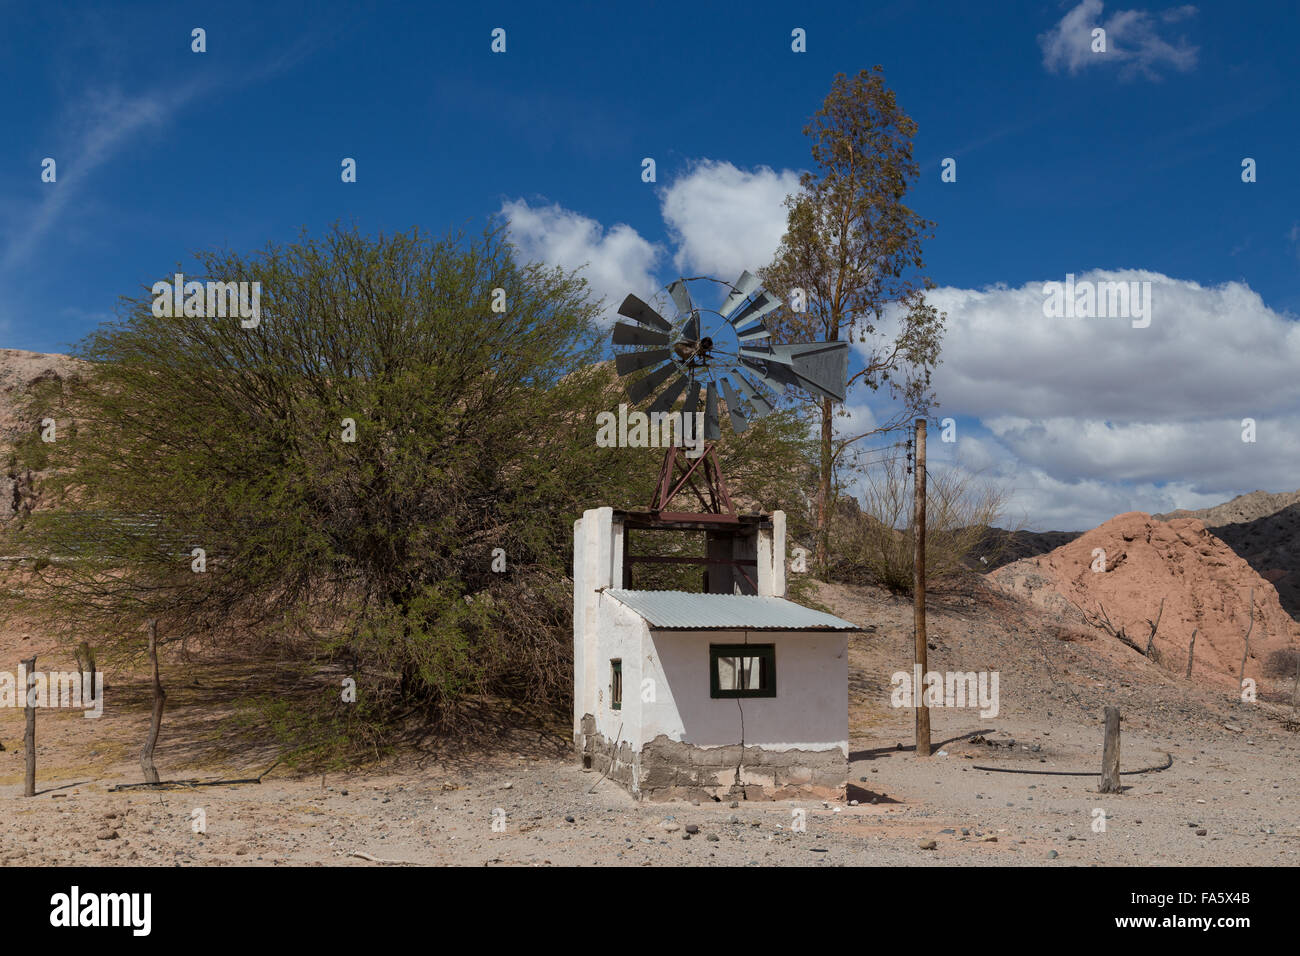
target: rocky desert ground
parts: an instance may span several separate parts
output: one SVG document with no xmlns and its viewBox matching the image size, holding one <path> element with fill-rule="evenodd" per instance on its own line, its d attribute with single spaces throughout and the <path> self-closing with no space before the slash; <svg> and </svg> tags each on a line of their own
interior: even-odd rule
<svg viewBox="0 0 1300 956">
<path fill-rule="evenodd" d="M 932 668 L 1000 671 L 1001 712 L 990 720 L 971 710 L 932 710 L 935 756 L 917 759 L 911 751 L 912 712 L 889 706 L 890 673 L 909 667 L 911 603 L 872 589 L 823 586 L 822 602 L 867 628 L 851 647 L 851 785 L 846 802 L 641 804 L 570 759 L 564 727 L 513 720 L 495 736 L 497 746 L 415 750 L 355 772 L 296 778 L 274 768 L 259 784 L 109 792 L 113 784 L 140 781 L 135 756 L 147 722 L 144 675 L 116 674 L 109 683 L 131 702 L 91 721 L 72 713 L 40 714 L 40 794 L 21 798 L 21 711 L 0 711 L 0 859 L 7 865 L 79 864 L 344 865 L 1016 865 L 1039 866 L 1198 864 L 1230 866 L 1300 863 L 1300 735 L 1294 708 L 1279 702 L 1238 703 L 1229 686 L 1175 677 L 1101 633 L 1064 632 L 1037 607 L 975 578 L 932 596 L 930 626 Z M 228 667 L 209 661 L 168 667 L 175 686 L 157 757 L 164 778 L 214 780 L 256 776 L 274 762 L 274 752 L 252 732 L 228 728 Z M 1097 794 L 1103 705 L 1123 710 L 1123 769 L 1170 766 L 1165 770 L 1125 775 L 1123 795 Z M 29 652 L 36 637 L 6 636 L 0 651 L 8 660 Z"/>
<path fill-rule="evenodd" d="M 106 668 L 109 707 L 94 721 L 73 710 L 38 713 L 38 796 L 23 798 L 22 710 L 0 707 L 0 865 L 332 865 L 364 867 L 433 864 L 500 866 L 617 865 L 968 865 L 972 866 L 1251 865 L 1300 863 L 1300 727 L 1294 675 L 1270 669 L 1279 654 L 1300 646 L 1294 601 L 1296 513 L 1300 496 L 1255 493 L 1203 513 L 1121 515 L 1088 533 L 1016 534 L 1010 562 L 933 587 L 928 600 L 930 669 L 999 673 L 999 713 L 983 718 L 977 709 L 932 709 L 933 757 L 912 753 L 913 711 L 891 706 L 892 674 L 912 669 L 912 602 L 871 586 L 819 585 L 818 603 L 864 628 L 850 641 L 850 786 L 843 802 L 641 803 L 574 760 L 565 716 L 484 709 L 462 732 L 413 745 L 349 771 L 299 776 L 280 764 L 273 735 L 238 718 L 238 698 L 282 687 L 278 662 L 169 654 L 161 666 L 169 698 L 156 758 L 163 779 L 208 782 L 261 776 L 261 783 L 113 790 L 142 780 L 137 757 L 148 724 L 149 684 L 143 661 Z M 0 672 L 37 653 L 41 669 L 74 669 L 73 655 L 37 619 L 0 631 Z M 65 357 L 10 352 L 1 357 L 0 387 L 9 398 L 37 377 L 75 372 Z M 1123 794 L 1098 794 L 1103 707 L 1122 711 Z M 31 475 L 8 474 L 10 513 L 33 501 Z M 1258 694 L 1243 702 L 1236 679 L 1243 657 Z M 1 400 L 0 432 L 20 427 Z M 1190 678 L 1185 665 L 1193 632 L 1198 635 Z"/>
</svg>

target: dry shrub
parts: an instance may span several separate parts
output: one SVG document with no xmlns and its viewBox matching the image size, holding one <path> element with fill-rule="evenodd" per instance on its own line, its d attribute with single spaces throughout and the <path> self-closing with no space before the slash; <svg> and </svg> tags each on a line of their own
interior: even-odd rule
<svg viewBox="0 0 1300 956">
<path fill-rule="evenodd" d="M 832 536 L 833 576 L 843 580 L 870 580 L 898 593 L 912 591 L 914 559 L 913 504 L 914 479 L 902 461 L 888 461 L 863 469 L 861 499 L 843 498 L 833 517 Z M 1008 494 L 1005 488 L 963 469 L 937 466 L 927 469 L 926 534 L 926 582 L 940 581 L 968 570 L 963 562 L 975 546 L 989 537 L 989 532 L 1003 517 Z"/>
</svg>

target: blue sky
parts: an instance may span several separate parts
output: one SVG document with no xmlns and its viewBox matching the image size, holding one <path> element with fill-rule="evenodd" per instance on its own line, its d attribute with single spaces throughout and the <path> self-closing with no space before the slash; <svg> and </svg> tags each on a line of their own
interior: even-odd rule
<svg viewBox="0 0 1300 956">
<path fill-rule="evenodd" d="M 1085 0 L 1065 3 L 682 4 L 329 4 L 0 4 L 0 130 L 0 347 L 60 352 L 110 314 L 117 296 L 135 292 L 207 247 L 251 249 L 344 219 L 366 230 L 478 228 L 494 213 L 513 216 L 526 253 L 573 267 L 585 263 L 598 292 L 651 291 L 686 269 L 724 276 L 760 266 L 781 232 L 780 199 L 810 161 L 802 129 L 836 74 L 878 64 L 917 124 L 915 209 L 938 223 L 926 260 L 951 323 L 938 397 L 960 428 L 953 459 L 1015 484 L 1016 506 L 1031 526 L 1086 527 L 1122 510 L 1202 506 L 1256 487 L 1292 491 L 1300 422 L 1297 385 L 1300 242 L 1297 8 L 1290 4 L 1139 5 Z M 1037 309 L 1043 282 L 1094 273 L 1152 280 L 1162 309 L 1146 331 L 1118 323 L 1048 327 Z M 1243 416 L 1259 419 L 1260 439 L 1246 448 L 1237 433 Z M 858 421 L 884 415 L 867 395 L 850 401 Z M 1087 40 L 1094 25 L 1108 30 L 1108 54 L 1092 55 Z M 342 158 L 357 159 L 357 183 L 340 182 Z M 939 181 L 944 157 L 957 159 L 957 182 Z M 192 28 L 206 29 L 207 53 L 191 53 Z M 657 183 L 641 182 L 642 158 L 656 159 Z M 1257 182 L 1241 182 L 1242 158 L 1257 160 Z M 45 156 L 57 160 L 57 183 L 40 181 Z M 494 27 L 506 29 L 506 53 L 489 50 Z M 793 28 L 806 30 L 807 53 L 791 51 Z"/>
</svg>

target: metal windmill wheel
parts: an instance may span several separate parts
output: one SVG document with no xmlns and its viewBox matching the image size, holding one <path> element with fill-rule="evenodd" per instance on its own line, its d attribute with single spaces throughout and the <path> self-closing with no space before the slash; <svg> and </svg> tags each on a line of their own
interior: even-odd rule
<svg viewBox="0 0 1300 956">
<path fill-rule="evenodd" d="M 612 344 L 630 348 L 615 356 L 620 378 L 647 369 L 649 373 L 629 384 L 627 392 L 634 405 L 656 395 L 647 411 L 668 413 L 684 394 L 681 411 L 687 415 L 698 411 L 701 385 L 704 389 L 705 439 L 713 442 L 720 438 L 718 393 L 724 397 L 733 430 L 739 435 L 747 430 L 750 420 L 770 414 L 774 407 L 754 382 L 760 382 L 779 396 L 793 386 L 841 403 L 845 398 L 849 345 L 844 342 L 811 342 L 772 344 L 765 318 L 782 304 L 776 295 L 760 287 L 758 279 L 745 270 L 734 285 L 710 277 L 678 278 L 666 288 L 676 313 L 672 322 L 634 295 L 628 295 L 617 312 L 636 324 L 615 323 Z M 717 310 L 702 308 L 694 304 L 687 283 L 713 281 L 731 290 Z"/>
</svg>

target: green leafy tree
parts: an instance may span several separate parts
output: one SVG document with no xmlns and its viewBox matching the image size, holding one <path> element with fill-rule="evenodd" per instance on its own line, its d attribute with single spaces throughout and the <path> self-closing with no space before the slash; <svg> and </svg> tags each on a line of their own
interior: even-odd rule
<svg viewBox="0 0 1300 956">
<path fill-rule="evenodd" d="M 156 315 L 152 293 L 123 299 L 117 320 L 92 333 L 76 351 L 86 370 L 61 384 L 61 394 L 33 393 L 29 411 L 37 421 L 52 407 L 77 423 L 49 445 L 34 435 L 15 456 L 46 468 L 39 507 L 8 534 L 7 549 L 34 559 L 25 581 L 5 596 L 11 614 L 36 614 L 73 641 L 91 640 L 108 651 L 142 647 L 141 628 L 153 619 L 164 641 L 208 642 L 251 653 L 277 651 L 293 661 L 343 661 L 367 714 L 448 713 L 468 694 L 494 692 L 541 707 L 563 700 L 571 688 L 572 521 L 587 507 L 642 505 L 650 497 L 659 451 L 597 448 L 595 416 L 622 397 L 594 320 L 599 309 L 578 275 L 518 262 L 502 225 L 474 239 L 406 233 L 369 238 L 344 228 L 249 255 L 218 251 L 198 257 L 202 272 L 187 280 L 261 283 L 261 315 L 253 328 L 238 318 Z M 790 421 L 776 417 L 757 443 L 726 449 L 731 468 L 755 479 L 754 494 L 767 503 L 798 503 L 803 453 Z"/>
<path fill-rule="evenodd" d="M 803 132 L 811 139 L 814 169 L 802 175 L 800 192 L 787 198 L 787 230 L 773 262 L 763 272 L 764 283 L 781 295 L 787 306 L 774 314 L 773 323 L 785 339 L 865 343 L 863 366 L 849 377 L 850 403 L 854 388 L 864 386 L 874 392 L 884 388 L 895 402 L 895 414 L 859 433 L 835 436 L 836 409 L 830 400 L 814 395 L 803 396 L 817 428 L 816 559 L 819 569 L 827 568 L 828 531 L 836 468 L 847 452 L 866 437 L 896 428 L 931 406 L 930 373 L 938 362 L 945 317 L 926 302 L 925 292 L 934 286 L 924 274 L 922 244 L 934 226 L 906 205 L 907 192 L 919 173 L 911 154 L 916 125 L 899 106 L 878 65 L 851 78 L 838 74 L 825 101 Z M 803 290 L 807 308 L 799 313 L 788 308 L 796 289 Z"/>
</svg>

